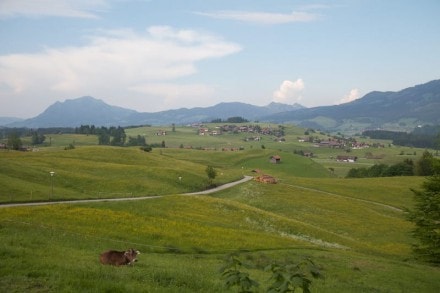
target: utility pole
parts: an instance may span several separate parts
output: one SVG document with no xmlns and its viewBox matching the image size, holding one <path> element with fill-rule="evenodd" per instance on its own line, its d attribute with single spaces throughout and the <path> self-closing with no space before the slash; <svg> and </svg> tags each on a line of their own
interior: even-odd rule
<svg viewBox="0 0 440 293">
<path fill-rule="evenodd" d="M 54 187 L 53 183 L 53 179 L 55 172 L 51 171 L 50 173 L 51 179 L 51 195 L 49 199 L 49 201 L 52 197 L 53 199 L 53 191 Z"/>
</svg>

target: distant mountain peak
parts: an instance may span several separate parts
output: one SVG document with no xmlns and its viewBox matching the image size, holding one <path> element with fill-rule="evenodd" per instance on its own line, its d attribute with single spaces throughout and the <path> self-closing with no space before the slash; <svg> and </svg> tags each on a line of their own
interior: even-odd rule
<svg viewBox="0 0 440 293">
<path fill-rule="evenodd" d="M 109 105 L 103 101 L 89 96 L 83 96 L 83 97 L 72 99 L 67 99 L 62 102 L 58 101 L 51 105 L 42 113 L 36 117 L 12 124 L 15 126 L 22 126 L 35 128 L 40 127 L 74 127 L 86 124 L 92 124 L 98 126 L 102 126 L 125 125 L 131 115 L 137 113 L 136 111 Z"/>
<path fill-rule="evenodd" d="M 363 128 L 380 127 L 397 127 L 408 128 L 420 124 L 440 124 L 440 80 L 434 80 L 427 83 L 407 88 L 397 92 L 384 92 L 374 91 L 354 101 L 340 105 L 306 108 L 299 104 L 289 105 L 273 102 L 265 106 L 259 106 L 238 102 L 223 102 L 210 107 L 185 108 L 151 113 L 143 113 L 107 104 L 102 100 L 89 96 L 85 96 L 74 99 L 68 99 L 63 102 L 56 102 L 50 106 L 41 114 L 33 118 L 6 125 L 13 127 L 75 127 L 86 124 L 92 124 L 98 126 L 154 125 L 185 124 L 196 122 L 207 122 L 217 119 L 226 119 L 232 117 L 241 117 L 251 121 L 255 121 L 279 123 L 292 123 L 301 126 L 334 131 L 357 131 Z"/>
</svg>

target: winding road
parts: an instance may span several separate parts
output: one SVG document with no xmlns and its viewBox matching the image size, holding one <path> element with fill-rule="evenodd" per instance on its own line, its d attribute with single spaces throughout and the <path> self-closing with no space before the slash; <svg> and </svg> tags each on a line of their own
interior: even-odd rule
<svg viewBox="0 0 440 293">
<path fill-rule="evenodd" d="M 89 203 L 98 202 L 128 201 L 133 200 L 141 200 L 162 198 L 167 195 L 161 195 L 157 196 L 130 197 L 118 198 L 96 199 L 72 200 L 60 201 L 40 202 L 22 203 L 0 204 L 0 208 L 15 207 L 48 205 L 61 204 Z M 308 190 L 325 194 L 332 196 L 340 197 L 352 200 L 364 202 L 380 206 L 399 212 L 403 212 L 403 210 L 399 208 L 389 205 L 377 202 L 353 197 L 345 196 L 333 193 L 311 188 L 295 185 L 287 184 L 283 184 L 293 188 Z M 210 189 L 197 192 L 185 193 L 180 195 L 188 196 L 201 195 L 214 193 L 222 190 L 227 189 L 250 180 L 254 178 L 251 176 L 244 176 L 242 179 L 219 186 L 215 188 Z"/>
<path fill-rule="evenodd" d="M 141 197 L 133 197 L 119 198 L 97 199 L 74 200 L 60 201 L 41 202 L 23 203 L 0 204 L 0 208 L 12 207 L 35 206 L 47 205 L 62 204 L 85 203 L 101 202 L 120 201 L 140 200 L 161 198 L 165 196 L 145 196 Z M 215 188 L 210 189 L 197 192 L 188 193 L 180 194 L 187 196 L 200 195 L 213 193 L 218 191 L 223 190 L 248 181 L 252 179 L 252 176 L 245 176 L 242 179 L 219 186 Z"/>
</svg>

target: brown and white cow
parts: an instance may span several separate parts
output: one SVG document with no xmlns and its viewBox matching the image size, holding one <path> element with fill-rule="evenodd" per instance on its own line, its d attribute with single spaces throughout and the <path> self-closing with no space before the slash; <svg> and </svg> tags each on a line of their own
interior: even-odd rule
<svg viewBox="0 0 440 293">
<path fill-rule="evenodd" d="M 100 254 L 100 261 L 102 264 L 118 266 L 125 265 L 131 265 L 138 260 L 136 258 L 140 253 L 140 252 L 134 249 L 130 249 L 126 251 L 121 251 L 109 250 Z"/>
</svg>

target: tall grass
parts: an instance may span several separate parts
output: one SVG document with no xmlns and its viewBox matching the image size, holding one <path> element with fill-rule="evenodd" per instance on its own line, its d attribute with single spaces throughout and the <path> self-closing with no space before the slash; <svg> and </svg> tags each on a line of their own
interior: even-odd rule
<svg viewBox="0 0 440 293">
<path fill-rule="evenodd" d="M 412 262 L 407 248 L 411 241 L 405 236 L 408 228 L 397 215 L 354 201 L 326 200 L 318 194 L 308 193 L 293 195 L 251 182 L 220 198 L 201 196 L 174 196 L 134 202 L 117 202 L 14 208 L 3 208 L 0 217 L 0 251 L 2 258 L 0 269 L 0 286 L 8 291 L 52 291 L 173 292 L 226 292 L 218 272 L 224 256 L 234 251 L 241 250 L 244 259 L 258 268 L 270 259 L 276 260 L 293 259 L 306 256 L 311 257 L 322 269 L 326 277 L 324 281 L 314 281 L 311 289 L 319 292 L 400 291 L 436 292 L 439 288 L 440 270 Z M 99 253 L 109 248 L 123 250 L 131 247 L 139 249 L 142 253 L 134 267 L 115 268 L 102 266 L 98 260 Z M 260 271 L 251 270 L 252 275 L 263 285 L 267 283 L 268 276 Z M 331 246 L 338 241 L 343 246 Z M 378 216 L 379 225 L 373 217 Z M 356 230 L 354 223 L 361 225 Z M 367 213 L 358 215 L 363 209 Z"/>
<path fill-rule="evenodd" d="M 308 256 L 319 265 L 326 279 L 313 281 L 312 292 L 440 292 L 440 269 L 419 263 L 411 255 L 411 224 L 405 220 L 404 209 L 413 205 L 411 188 L 417 188 L 424 179 L 417 177 L 354 179 L 337 178 L 318 162 L 336 154 L 336 150 L 317 150 L 319 159 L 304 158 L 293 154 L 293 150 L 304 146 L 295 139 L 303 134 L 300 128 L 290 127 L 286 129 L 287 143 L 279 143 L 266 136 L 262 142 L 244 143 L 245 134 L 216 137 L 200 137 L 189 127 L 182 127 L 164 137 L 154 136 L 154 127 L 130 129 L 132 134 L 145 133 L 148 143 L 165 140 L 168 147 L 146 153 L 136 148 L 88 146 L 90 137 L 79 137 L 75 150 L 64 150 L 64 144 L 71 140 L 67 135 L 54 136 L 51 148 L 40 148 L 39 152 L 0 152 L 0 202 L 47 200 L 153 195 L 166 195 L 146 200 L 28 207 L 0 208 L 0 253 L 2 260 L 0 267 L 0 288 L 6 292 L 227 292 L 218 270 L 227 254 L 239 250 L 243 259 L 253 266 L 248 271 L 261 285 L 259 292 L 263 292 L 269 276 L 260 269 L 271 260 L 283 261 Z M 267 185 L 252 181 L 209 196 L 193 196 L 175 195 L 205 188 L 207 182 L 206 165 L 212 165 L 219 172 L 214 181 L 218 185 L 253 174 L 252 170 L 258 169 L 277 178 L 279 184 Z M 131 247 L 139 249 L 142 253 L 134 267 L 109 267 L 101 265 L 98 260 L 99 253 L 107 249 L 123 250 Z M 213 150 L 180 149 L 179 145 L 212 146 Z M 235 146 L 244 145 L 243 151 L 221 151 L 222 146 Z M 269 157 L 275 154 L 281 155 L 281 164 L 270 164 Z M 52 195 L 50 171 L 55 171 L 54 191 Z M 394 156 L 395 149 L 387 148 L 387 156 Z"/>
<path fill-rule="evenodd" d="M 274 185 L 263 185 L 254 183 L 240 186 L 240 192 L 227 191 L 221 192 L 216 196 L 229 198 L 270 213 L 275 214 L 291 221 L 293 226 L 283 232 L 292 237 L 308 240 L 312 243 L 321 244 L 326 247 L 348 247 L 355 250 L 368 251 L 372 254 L 396 256 L 407 259 L 411 249 L 412 240 L 410 236 L 412 225 L 406 221 L 403 212 L 392 208 L 376 204 L 376 201 L 360 201 L 355 198 L 343 197 L 336 194 L 329 194 L 282 184 Z M 268 226 L 273 228 L 272 220 Z"/>
</svg>

